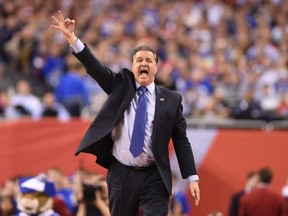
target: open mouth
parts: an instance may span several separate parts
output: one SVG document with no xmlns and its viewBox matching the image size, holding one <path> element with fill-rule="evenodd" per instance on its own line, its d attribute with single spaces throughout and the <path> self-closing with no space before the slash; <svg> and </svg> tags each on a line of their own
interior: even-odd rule
<svg viewBox="0 0 288 216">
<path fill-rule="evenodd" d="M 144 78 L 147 77 L 148 77 L 148 70 L 142 69 L 144 70 L 140 70 L 140 77 Z"/>
</svg>

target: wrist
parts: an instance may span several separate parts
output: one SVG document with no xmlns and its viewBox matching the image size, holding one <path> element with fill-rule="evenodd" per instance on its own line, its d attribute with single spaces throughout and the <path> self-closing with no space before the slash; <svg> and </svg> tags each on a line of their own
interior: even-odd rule
<svg viewBox="0 0 288 216">
<path fill-rule="evenodd" d="M 66 38 L 70 45 L 74 45 L 76 42 L 78 38 L 75 36 L 74 31 L 73 33 L 72 31 L 71 36 L 67 37 Z"/>
<path fill-rule="evenodd" d="M 199 181 L 199 179 L 198 175 L 192 175 L 187 178 L 188 182 Z"/>
</svg>

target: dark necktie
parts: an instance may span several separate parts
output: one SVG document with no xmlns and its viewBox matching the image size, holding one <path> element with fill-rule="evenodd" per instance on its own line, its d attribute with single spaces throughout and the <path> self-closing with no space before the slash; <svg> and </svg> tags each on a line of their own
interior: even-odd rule
<svg viewBox="0 0 288 216">
<path fill-rule="evenodd" d="M 134 124 L 132 136 L 131 138 L 130 151 L 135 158 L 143 152 L 144 140 L 145 130 L 147 111 L 147 101 L 146 94 L 147 88 L 143 86 L 140 86 L 139 89 L 141 94 L 140 95 L 138 101 L 137 109 L 136 110 Z"/>
</svg>

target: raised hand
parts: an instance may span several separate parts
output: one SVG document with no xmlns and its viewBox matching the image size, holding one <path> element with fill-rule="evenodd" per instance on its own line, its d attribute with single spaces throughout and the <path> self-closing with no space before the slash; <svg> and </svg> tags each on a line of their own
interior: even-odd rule
<svg viewBox="0 0 288 216">
<path fill-rule="evenodd" d="M 74 33 L 75 27 L 75 20 L 72 20 L 68 18 L 64 19 L 63 15 L 61 11 L 58 11 L 58 19 L 54 16 L 52 16 L 52 19 L 55 24 L 50 26 L 51 27 L 62 32 L 66 38 L 67 40 L 70 44 L 74 44 L 76 42 L 77 38 Z"/>
</svg>

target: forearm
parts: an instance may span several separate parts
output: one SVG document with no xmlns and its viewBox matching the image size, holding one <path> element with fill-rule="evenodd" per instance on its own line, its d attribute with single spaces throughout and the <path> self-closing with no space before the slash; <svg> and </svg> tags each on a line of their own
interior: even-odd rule
<svg viewBox="0 0 288 216">
<path fill-rule="evenodd" d="M 109 68 L 102 64 L 95 56 L 88 47 L 83 44 L 80 39 L 78 39 L 75 44 L 71 46 L 73 50 L 73 55 L 83 64 L 85 68 L 87 73 L 94 79 L 107 94 L 109 94 L 111 90 L 113 79 L 116 75 L 116 73 L 112 72 Z"/>
<path fill-rule="evenodd" d="M 85 216 L 86 214 L 85 204 L 82 202 L 78 204 L 78 209 L 76 215 L 77 216 Z"/>
<path fill-rule="evenodd" d="M 106 203 L 102 200 L 98 200 L 100 201 L 97 201 L 97 207 L 101 212 L 103 216 L 110 216 L 110 212 L 108 207 Z"/>
</svg>

